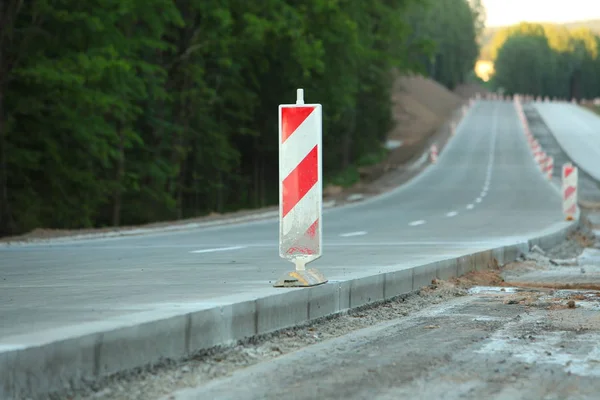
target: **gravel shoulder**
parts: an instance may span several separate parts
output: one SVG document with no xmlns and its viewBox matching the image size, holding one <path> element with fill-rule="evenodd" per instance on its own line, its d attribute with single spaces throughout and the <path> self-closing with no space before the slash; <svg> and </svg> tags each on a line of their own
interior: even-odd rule
<svg viewBox="0 0 600 400">
<path fill-rule="evenodd" d="M 593 398 L 600 389 L 600 347 L 600 320 L 597 313 L 600 309 L 600 291 L 580 286 L 583 282 L 573 279 L 544 281 L 544 273 L 553 268 L 578 277 L 600 263 L 594 256 L 600 245 L 593 233 L 594 226 L 587 224 L 554 249 L 534 249 L 516 262 L 487 271 L 477 272 L 449 281 L 437 281 L 415 293 L 373 306 L 249 340 L 229 347 L 215 348 L 179 362 L 166 362 L 160 365 L 111 377 L 77 392 L 56 394 L 55 399 L 196 399 L 343 398 L 442 398 L 492 398 L 496 399 L 567 398 Z M 599 284 L 600 279 L 593 277 L 584 284 Z"/>
</svg>

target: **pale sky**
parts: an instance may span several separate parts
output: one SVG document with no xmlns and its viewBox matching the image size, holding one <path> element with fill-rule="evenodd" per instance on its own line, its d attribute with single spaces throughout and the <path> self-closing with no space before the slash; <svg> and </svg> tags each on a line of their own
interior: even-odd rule
<svg viewBox="0 0 600 400">
<path fill-rule="evenodd" d="M 487 26 L 498 26 L 511 25 L 522 21 L 539 22 L 554 22 L 558 23 L 594 19 L 600 19 L 600 0 L 489 0 L 482 0 L 487 10 Z"/>
</svg>

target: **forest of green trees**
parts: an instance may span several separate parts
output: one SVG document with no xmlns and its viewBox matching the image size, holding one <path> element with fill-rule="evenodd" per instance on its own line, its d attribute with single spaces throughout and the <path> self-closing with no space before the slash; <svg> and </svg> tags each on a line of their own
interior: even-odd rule
<svg viewBox="0 0 600 400">
<path fill-rule="evenodd" d="M 391 125 L 390 91 L 394 73 L 423 72 L 452 89 L 471 72 L 478 53 L 477 36 L 482 32 L 483 11 L 479 0 L 92 0 L 4 0 L 0 6 L 0 235 L 18 234 L 36 228 L 77 228 L 126 225 L 192 217 L 207 213 L 276 204 L 278 183 L 277 104 L 295 101 L 295 88 L 305 88 L 306 101 L 324 104 L 324 175 L 330 180 L 348 168 L 380 157 L 383 140 Z"/>
<path fill-rule="evenodd" d="M 494 62 L 495 73 L 493 80 L 494 87 L 503 89 L 509 94 L 520 93 L 569 99 L 590 99 L 600 96 L 600 35 L 588 27 L 580 26 L 571 27 L 563 25 L 523 23 L 505 28 L 495 33 L 490 46 L 490 57 Z"/>
</svg>

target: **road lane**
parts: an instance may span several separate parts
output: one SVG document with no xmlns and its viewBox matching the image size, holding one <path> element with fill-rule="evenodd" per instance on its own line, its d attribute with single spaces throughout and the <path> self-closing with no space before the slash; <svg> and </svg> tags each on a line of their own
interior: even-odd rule
<svg viewBox="0 0 600 400">
<path fill-rule="evenodd" d="M 567 155 L 582 169 L 588 174 L 592 176 L 596 181 L 600 182 L 600 117 L 591 111 L 570 103 L 540 103 L 535 103 L 535 107 L 558 142 Z"/>
<path fill-rule="evenodd" d="M 314 263 L 332 282 L 403 268 L 490 248 L 537 233 L 562 222 L 560 198 L 557 190 L 544 178 L 531 158 L 513 104 L 509 102 L 484 101 L 476 103 L 436 163 L 402 187 L 377 198 L 345 207 L 326 210 L 324 214 L 324 256 Z M 158 310 L 228 301 L 242 294 L 264 294 L 278 292 L 268 284 L 293 266 L 278 258 L 278 221 L 268 220 L 249 223 L 151 235 L 88 240 L 53 244 L 35 244 L 0 248 L 0 321 L 0 337 L 91 321 L 106 320 L 129 313 Z M 339 235 L 354 232 L 367 233 L 343 238 Z"/>
</svg>

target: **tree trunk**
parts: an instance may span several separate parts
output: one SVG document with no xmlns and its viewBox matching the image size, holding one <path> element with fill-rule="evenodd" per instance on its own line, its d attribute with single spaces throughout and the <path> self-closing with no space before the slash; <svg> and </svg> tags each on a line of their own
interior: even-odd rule
<svg viewBox="0 0 600 400">
<path fill-rule="evenodd" d="M 248 200 L 250 203 L 251 207 L 258 207 L 260 203 L 260 169 L 261 157 L 260 153 L 258 149 L 258 142 L 257 138 L 253 138 L 253 145 L 252 160 L 253 164 L 252 179 L 252 194 Z"/>
<path fill-rule="evenodd" d="M 122 195 L 123 181 L 125 173 L 125 154 L 124 150 L 125 144 L 125 135 L 121 123 L 117 121 L 117 132 L 119 136 L 118 151 L 119 154 L 117 163 L 116 184 L 114 193 L 113 206 L 112 225 L 116 227 L 120 226 L 122 203 Z"/>
<path fill-rule="evenodd" d="M 7 153 L 7 135 L 5 121 L 4 105 L 3 101 L 4 95 L 4 85 L 0 80 L 0 235 L 13 233 L 12 230 L 13 229 L 12 225 L 8 194 L 8 176 Z M 2 49 L 0 46 L 0 79 L 2 79 L 4 75 L 2 66 L 4 65 L 4 61 Z M 0 21 L 2 16 L 0 13 Z"/>
<path fill-rule="evenodd" d="M 216 205 L 218 214 L 223 212 L 224 205 L 223 202 L 223 178 L 222 173 L 219 169 L 218 174 L 218 179 L 217 200 L 217 205 Z"/>
<path fill-rule="evenodd" d="M 352 159 L 352 145 L 354 133 L 356 129 L 356 114 L 359 107 L 357 106 L 355 110 L 351 110 L 350 123 L 343 137 L 342 144 L 342 166 L 344 170 L 349 167 L 351 163 Z"/>
<path fill-rule="evenodd" d="M 267 200 L 267 195 L 266 174 L 266 170 L 265 166 L 266 162 L 264 157 L 260 160 L 259 169 L 260 167 L 259 178 L 260 198 L 260 202 L 259 207 L 263 207 L 266 206 Z"/>
</svg>

